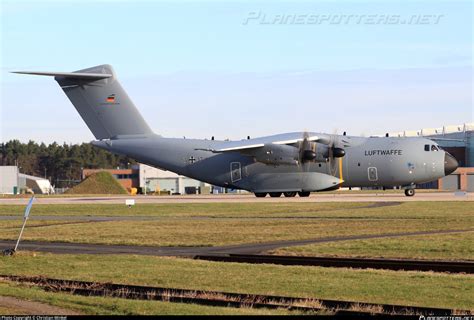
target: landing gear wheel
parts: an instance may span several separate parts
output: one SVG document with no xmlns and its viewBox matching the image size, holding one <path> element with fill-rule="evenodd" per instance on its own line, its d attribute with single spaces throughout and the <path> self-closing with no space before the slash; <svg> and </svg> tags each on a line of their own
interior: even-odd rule
<svg viewBox="0 0 474 320">
<path fill-rule="evenodd" d="M 405 195 L 408 196 L 414 196 L 415 194 L 415 189 L 405 189 Z"/>
<path fill-rule="evenodd" d="M 308 197 L 310 196 L 310 192 L 298 192 L 299 197 Z"/>
<path fill-rule="evenodd" d="M 283 194 L 280 192 L 271 192 L 269 193 L 270 197 L 279 197 Z"/>
<path fill-rule="evenodd" d="M 255 193 L 255 196 L 261 198 L 266 197 L 267 193 Z"/>
<path fill-rule="evenodd" d="M 295 197 L 297 193 L 298 192 L 285 192 L 283 193 L 285 197 Z"/>
</svg>

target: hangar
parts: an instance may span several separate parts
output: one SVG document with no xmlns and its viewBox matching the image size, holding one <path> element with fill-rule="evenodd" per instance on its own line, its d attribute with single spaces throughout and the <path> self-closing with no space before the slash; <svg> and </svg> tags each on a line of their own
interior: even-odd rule
<svg viewBox="0 0 474 320">
<path fill-rule="evenodd" d="M 33 192 L 36 194 L 47 194 L 54 193 L 54 189 L 51 185 L 49 180 L 45 178 L 28 175 L 20 173 L 18 166 L 0 166 L 0 194 L 17 194 L 23 192 Z"/>
<path fill-rule="evenodd" d="M 3 194 L 17 194 L 19 190 L 18 187 L 18 167 L 16 166 L 0 166 L 0 193 Z"/>
<path fill-rule="evenodd" d="M 209 194 L 211 191 L 211 185 L 185 176 L 179 175 L 170 171 L 163 170 L 143 164 L 139 164 L 138 166 L 140 186 L 143 190 L 148 190 L 158 192 L 163 191 L 167 191 L 172 194 L 194 194 L 198 193 L 203 194 Z"/>
</svg>

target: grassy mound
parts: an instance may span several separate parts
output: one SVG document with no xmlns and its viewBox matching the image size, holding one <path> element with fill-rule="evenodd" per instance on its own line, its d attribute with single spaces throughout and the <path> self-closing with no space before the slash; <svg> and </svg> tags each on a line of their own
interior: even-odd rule
<svg viewBox="0 0 474 320">
<path fill-rule="evenodd" d="M 71 194 L 127 194 L 126 190 L 110 173 L 105 171 L 101 171 L 92 174 L 85 179 L 80 183 L 74 187 L 66 191 L 66 193 Z"/>
</svg>

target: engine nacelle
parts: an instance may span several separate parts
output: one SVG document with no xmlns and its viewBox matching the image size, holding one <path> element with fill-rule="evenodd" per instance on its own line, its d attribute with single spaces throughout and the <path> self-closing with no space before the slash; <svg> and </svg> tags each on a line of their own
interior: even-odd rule
<svg viewBox="0 0 474 320">
<path fill-rule="evenodd" d="M 341 148 L 333 148 L 333 156 L 336 158 L 344 157 L 345 155 L 345 150 Z"/>
<path fill-rule="evenodd" d="M 326 162 L 330 156 L 330 147 L 326 146 L 321 146 L 323 147 L 318 147 L 317 152 L 317 156 L 315 160 L 317 162 Z M 345 157 L 345 150 L 341 148 L 336 147 L 332 147 L 332 156 L 335 158 Z"/>
<path fill-rule="evenodd" d="M 310 149 L 301 151 L 299 148 L 291 145 L 285 145 L 273 144 L 266 144 L 262 147 L 247 154 L 254 157 L 257 162 L 259 162 L 270 165 L 297 165 L 301 162 L 319 162 L 323 163 L 328 161 L 330 149 L 327 145 L 319 144 L 315 145 L 314 151 Z M 345 155 L 345 151 L 340 148 L 333 148 L 332 150 L 334 158 L 342 157 Z"/>
<path fill-rule="evenodd" d="M 298 148 L 291 146 L 285 145 L 271 144 L 267 144 L 261 148 L 257 151 L 252 154 L 256 161 L 271 165 L 298 165 L 299 161 L 299 152 Z"/>
</svg>

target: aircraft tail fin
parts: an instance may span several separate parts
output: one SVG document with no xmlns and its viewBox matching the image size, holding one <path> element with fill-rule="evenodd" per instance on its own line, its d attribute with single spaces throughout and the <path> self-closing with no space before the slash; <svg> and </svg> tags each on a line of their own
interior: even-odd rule
<svg viewBox="0 0 474 320">
<path fill-rule="evenodd" d="M 37 75 L 54 76 L 57 81 L 78 112 L 94 135 L 96 139 L 117 139 L 123 136 L 149 135 L 154 133 L 150 128 L 118 81 L 111 65 L 100 65 L 97 66 L 69 73 L 61 72 L 16 72 L 14 73 Z"/>
</svg>

